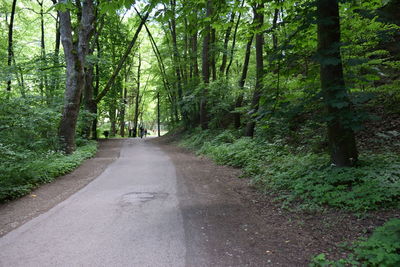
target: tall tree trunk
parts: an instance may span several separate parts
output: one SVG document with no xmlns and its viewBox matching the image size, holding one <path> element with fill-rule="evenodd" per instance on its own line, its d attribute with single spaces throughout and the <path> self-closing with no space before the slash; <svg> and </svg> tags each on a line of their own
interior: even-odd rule
<svg viewBox="0 0 400 267">
<path fill-rule="evenodd" d="M 254 18 L 256 26 L 256 33 L 255 37 L 256 41 L 256 83 L 251 104 L 251 109 L 250 111 L 251 117 L 246 127 L 246 131 L 245 135 L 250 137 L 254 136 L 255 125 L 256 123 L 254 118 L 258 110 L 259 106 L 259 102 L 263 86 L 264 69 L 263 56 L 263 44 L 264 42 L 263 37 L 263 33 L 262 29 L 264 21 L 263 8 L 264 10 L 264 3 L 256 5 L 258 6 L 253 7 L 254 13 Z"/>
<path fill-rule="evenodd" d="M 210 81 L 210 53 L 211 31 L 211 27 L 209 22 L 204 29 L 203 45 L 202 56 L 202 73 L 203 77 L 204 87 L 200 102 L 200 124 L 202 129 L 208 129 L 208 122 L 207 101 L 207 97 L 208 85 Z M 206 17 L 211 19 L 212 13 L 212 0 L 207 0 L 207 6 Z"/>
<path fill-rule="evenodd" d="M 40 10 L 41 36 L 41 49 L 40 70 L 40 82 L 39 86 L 41 94 L 45 96 L 46 98 L 47 104 L 50 105 L 51 101 L 51 94 L 48 90 L 48 78 L 46 72 L 43 71 L 48 68 L 47 67 L 46 54 L 45 39 L 44 18 L 43 1 L 37 0 L 38 5 L 40 6 Z"/>
<path fill-rule="evenodd" d="M 79 29 L 77 42 L 73 41 L 70 9 L 60 12 L 60 25 L 61 37 L 64 50 L 66 65 L 66 88 L 64 98 L 64 107 L 59 129 L 59 137 L 62 150 L 67 154 L 71 154 L 75 149 L 75 131 L 79 112 L 81 95 L 84 87 L 85 87 L 85 77 L 84 72 L 85 58 L 88 52 L 88 45 L 93 29 L 93 25 L 92 24 L 94 19 L 93 10 L 93 0 L 84 0 L 82 8 L 82 17 Z M 60 3 L 66 3 L 68 0 L 60 0 Z"/>
<path fill-rule="evenodd" d="M 141 68 L 141 57 L 139 52 L 138 62 L 137 79 L 137 89 L 135 99 L 135 107 L 134 122 L 133 137 L 137 137 L 138 135 L 138 124 L 139 114 L 140 96 L 140 86 Z"/>
<path fill-rule="evenodd" d="M 94 80 L 94 66 L 95 65 L 91 64 L 85 68 L 85 87 L 83 93 L 84 109 L 89 113 L 94 114 L 97 109 L 93 100 L 93 96 L 94 88 L 93 84 Z M 91 121 L 88 121 L 84 127 L 83 132 L 83 136 L 88 139 L 90 138 L 90 135 L 92 123 Z"/>
<path fill-rule="evenodd" d="M 228 45 L 230 37 L 232 30 L 232 25 L 234 22 L 235 15 L 235 11 L 233 10 L 232 10 L 230 18 L 229 25 L 225 33 L 224 43 L 223 47 L 223 51 L 222 62 L 219 70 L 220 72 L 220 76 L 224 75 L 225 73 L 226 66 L 227 62 L 228 50 Z"/>
<path fill-rule="evenodd" d="M 52 94 L 54 95 L 56 91 L 57 91 L 59 87 L 59 83 L 60 77 L 58 68 L 59 66 L 59 55 L 61 40 L 60 33 L 60 29 L 59 16 L 57 13 L 56 24 L 56 32 L 55 45 L 54 56 L 53 65 L 54 69 L 53 74 L 51 85 Z"/>
<path fill-rule="evenodd" d="M 193 34 L 192 39 L 192 55 L 193 73 L 193 77 L 198 79 L 199 75 L 199 69 L 197 57 L 198 51 L 198 37 L 197 39 L 198 34 L 197 31 Z"/>
<path fill-rule="evenodd" d="M 210 49 L 209 53 L 210 55 L 210 66 L 212 74 L 212 80 L 215 81 L 217 80 L 216 60 L 216 30 L 213 28 L 211 28 L 211 32 Z"/>
<path fill-rule="evenodd" d="M 177 102 L 178 106 L 175 108 L 178 113 L 178 109 L 181 110 L 181 108 L 178 103 L 180 103 L 182 99 L 183 95 L 182 86 L 182 77 L 180 67 L 181 69 L 180 62 L 180 57 L 178 51 L 177 41 L 176 24 L 175 14 L 176 10 L 176 0 L 170 0 L 171 7 L 173 16 L 171 20 L 170 21 L 170 28 L 172 40 L 173 50 L 173 64 L 175 69 L 176 81 L 177 95 L 178 97 Z"/>
<path fill-rule="evenodd" d="M 160 134 L 160 94 L 161 93 L 157 92 L 157 121 L 158 137 L 162 136 Z"/>
<path fill-rule="evenodd" d="M 58 67 L 59 65 L 59 54 L 61 41 L 60 34 L 60 33 L 59 12 L 57 10 L 56 23 L 56 27 L 55 44 L 54 51 L 53 66 L 52 77 L 50 83 L 50 88 L 52 97 L 59 87 L 59 81 L 60 79 Z M 55 5 L 57 4 L 57 0 L 52 0 L 53 4 Z"/>
<path fill-rule="evenodd" d="M 233 57 L 235 49 L 236 42 L 236 38 L 240 21 L 241 19 L 241 15 L 243 15 L 239 12 L 238 20 L 237 20 L 234 31 L 232 43 L 231 49 L 229 53 L 229 61 L 228 65 L 226 69 L 226 74 L 225 72 L 226 77 L 228 77 L 229 71 L 233 61 Z M 242 0 L 241 7 L 243 7 L 245 2 L 245 0 Z"/>
<path fill-rule="evenodd" d="M 109 108 L 110 127 L 110 137 L 115 137 L 116 135 L 117 130 L 116 127 L 117 109 L 116 104 L 113 100 Z"/>
<path fill-rule="evenodd" d="M 17 0 L 13 0 L 9 27 L 8 36 L 8 59 L 7 64 L 9 68 L 9 71 L 11 71 L 12 60 L 14 55 L 13 52 L 13 27 Z M 9 73 L 9 77 L 7 81 L 7 91 L 11 91 L 11 82 L 12 78 L 11 77 L 11 73 Z"/>
<path fill-rule="evenodd" d="M 120 133 L 121 137 L 125 137 L 125 118 L 127 99 L 127 93 L 128 75 L 130 71 L 129 67 L 128 70 L 125 65 L 124 76 L 124 85 L 123 85 L 121 94 L 122 98 L 121 101 L 122 101 L 121 105 L 120 116 Z"/>
<path fill-rule="evenodd" d="M 97 113 L 97 103 L 95 100 L 99 92 L 100 80 L 100 69 L 98 62 L 96 62 L 95 67 L 95 85 L 93 89 L 93 97 L 91 113 L 96 115 L 93 121 L 91 133 L 92 133 L 92 139 L 97 140 L 98 136 L 97 135 L 97 124 L 98 120 Z M 99 40 L 100 39 L 96 38 L 95 43 L 97 51 L 97 57 L 101 59 L 101 50 Z"/>
<path fill-rule="evenodd" d="M 240 90 L 240 94 L 237 98 L 235 104 L 235 108 L 239 108 L 243 106 L 242 105 L 244 97 L 244 87 L 247 75 L 250 58 L 251 52 L 251 48 L 254 37 L 254 35 L 252 35 L 249 39 L 246 46 L 245 58 L 244 60 L 242 72 L 238 85 Z M 241 124 L 241 115 L 238 111 L 237 113 L 234 113 L 234 125 L 236 129 L 240 128 Z"/>
<path fill-rule="evenodd" d="M 321 88 L 328 116 L 332 118 L 327 123 L 328 139 L 331 159 L 332 163 L 339 167 L 346 166 L 352 166 L 358 161 L 358 156 L 354 134 L 353 130 L 348 126 L 349 122 L 345 119 L 351 112 L 351 103 L 349 99 L 343 76 L 343 70 L 340 49 L 340 24 L 338 0 L 317 0 L 317 7 L 318 45 L 318 54 L 321 59 L 320 66 L 320 70 Z M 327 59 L 330 59 L 328 63 Z"/>
</svg>

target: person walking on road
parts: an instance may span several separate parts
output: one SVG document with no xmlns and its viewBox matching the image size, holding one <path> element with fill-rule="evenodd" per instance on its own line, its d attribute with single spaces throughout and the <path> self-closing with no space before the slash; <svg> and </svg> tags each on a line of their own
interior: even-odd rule
<svg viewBox="0 0 400 267">
<path fill-rule="evenodd" d="M 144 129 L 143 126 L 140 126 L 140 138 L 143 138 L 144 133 Z"/>
</svg>

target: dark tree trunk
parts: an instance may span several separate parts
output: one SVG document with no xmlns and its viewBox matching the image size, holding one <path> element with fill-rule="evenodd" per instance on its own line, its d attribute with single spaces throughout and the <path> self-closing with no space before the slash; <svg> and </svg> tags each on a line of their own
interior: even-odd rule
<svg viewBox="0 0 400 267">
<path fill-rule="evenodd" d="M 138 135 L 138 126 L 139 114 L 140 96 L 140 85 L 141 67 L 141 58 L 139 53 L 138 61 L 139 60 L 138 64 L 137 79 L 137 89 L 135 99 L 135 105 L 134 122 L 133 137 L 137 137 Z"/>
<path fill-rule="evenodd" d="M 59 86 L 59 81 L 60 79 L 58 67 L 59 63 L 59 54 L 61 41 L 60 34 L 60 33 L 59 12 L 57 10 L 56 22 L 56 26 L 55 45 L 54 49 L 53 66 L 53 70 L 51 76 L 50 84 L 49 87 L 51 96 L 53 97 Z M 57 0 L 52 0 L 53 4 L 55 5 L 57 4 Z"/>
<path fill-rule="evenodd" d="M 120 114 L 120 133 L 121 137 L 125 137 L 125 111 L 126 113 L 125 105 L 126 105 L 125 103 L 127 95 L 127 93 L 126 82 L 124 88 L 123 86 L 123 91 L 122 93 L 123 95 Z"/>
<path fill-rule="evenodd" d="M 41 50 L 40 69 L 41 73 L 40 74 L 40 82 L 39 86 L 41 94 L 46 96 L 47 103 L 50 104 L 51 100 L 51 93 L 47 91 L 48 89 L 47 73 L 43 73 L 45 69 L 47 69 L 46 55 L 45 40 L 44 18 L 43 1 L 41 1 L 37 0 L 38 5 L 39 4 L 40 8 L 41 38 Z"/>
<path fill-rule="evenodd" d="M 233 57 L 236 43 L 236 38 L 239 25 L 241 18 L 241 13 L 239 12 L 238 20 L 237 20 L 234 31 L 232 43 L 231 49 L 229 53 L 229 61 L 228 66 L 227 66 L 225 75 L 228 77 L 229 71 L 233 61 Z M 243 7 L 245 2 L 245 0 L 242 0 L 241 7 Z"/>
<path fill-rule="evenodd" d="M 96 140 L 98 139 L 97 132 L 97 121 L 98 123 L 97 114 L 97 103 L 95 100 L 97 96 L 99 91 L 100 81 L 100 72 L 99 65 L 96 61 L 95 70 L 95 85 L 93 89 L 93 97 L 91 109 L 91 113 L 96 115 L 93 121 L 92 126 L 92 131 L 91 129 L 92 135 L 92 139 Z M 100 59 L 101 56 L 101 52 L 100 45 L 98 38 L 96 38 L 95 43 L 97 51 L 97 55 Z"/>
<path fill-rule="evenodd" d="M 98 93 L 99 81 L 99 67 L 97 62 L 94 64 L 90 63 L 86 64 L 85 71 L 85 86 L 83 95 L 84 107 L 87 112 L 94 116 L 93 121 L 88 121 L 83 130 L 83 136 L 88 139 L 91 138 L 95 140 L 97 139 L 97 103 L 94 101 Z M 103 23 L 101 20 L 101 25 L 96 24 L 94 28 L 94 33 L 93 40 L 89 48 L 88 55 L 93 55 L 96 48 L 97 48 L 98 57 L 100 57 L 99 36 Z M 94 19 L 97 23 L 97 17 L 98 13 L 96 10 Z"/>
<path fill-rule="evenodd" d="M 9 68 L 10 72 L 11 71 L 11 67 L 13 60 L 13 27 L 17 0 L 13 0 L 9 27 L 8 36 L 8 59 L 7 64 Z M 11 91 L 11 76 L 9 73 L 10 77 L 9 79 L 8 77 L 7 86 L 7 91 Z"/>
<path fill-rule="evenodd" d="M 220 72 L 220 76 L 224 75 L 225 73 L 226 66 L 227 62 L 228 50 L 228 45 L 230 37 L 232 30 L 232 25 L 234 22 L 235 15 L 235 11 L 232 11 L 230 18 L 229 25 L 225 33 L 224 43 L 223 47 L 223 51 L 222 62 L 219 70 Z"/>
<path fill-rule="evenodd" d="M 61 37 L 65 55 L 66 67 L 66 87 L 64 99 L 64 107 L 59 129 L 59 137 L 62 150 L 67 154 L 71 154 L 75 149 L 75 130 L 79 112 L 81 95 L 84 87 L 85 87 L 85 79 L 84 70 L 85 58 L 88 52 L 88 45 L 93 29 L 93 25 L 92 24 L 94 19 L 93 10 L 93 0 L 84 0 L 82 10 L 83 15 L 80 24 L 77 43 L 73 41 L 70 11 L 59 12 L 60 16 L 60 25 Z M 61 0 L 60 3 L 65 3 L 67 0 Z"/>
<path fill-rule="evenodd" d="M 340 24 L 338 0 L 317 0 L 317 7 L 318 45 L 318 54 L 321 59 L 320 66 L 320 71 L 321 87 L 328 115 L 331 119 L 327 122 L 328 139 L 331 158 L 332 163 L 339 167 L 346 166 L 352 166 L 357 162 L 358 156 L 354 134 L 353 130 L 348 126 L 349 122 L 344 119 L 351 113 L 351 103 L 349 99 L 343 76 L 343 70 L 340 49 Z"/>
<path fill-rule="evenodd" d="M 197 39 L 198 34 L 196 30 L 196 33 L 193 34 L 192 39 L 192 51 L 193 57 L 192 55 L 193 71 L 193 76 L 196 78 L 200 77 L 199 76 L 199 69 L 197 57 L 198 51 L 198 37 Z"/>
<path fill-rule="evenodd" d="M 93 99 L 94 85 L 93 87 L 94 77 L 94 67 L 93 65 L 89 65 L 85 70 L 85 86 L 83 95 L 84 107 L 87 112 L 94 114 L 97 110 L 96 103 L 94 103 Z M 87 122 L 83 130 L 83 136 L 88 139 L 90 138 L 90 134 L 92 125 L 92 122 Z"/>
<path fill-rule="evenodd" d="M 210 53 L 211 31 L 211 27 L 209 22 L 204 29 L 203 45 L 202 56 L 202 71 L 204 86 L 204 88 L 200 102 L 200 124 L 203 130 L 208 128 L 207 100 L 208 85 L 210 81 Z M 206 16 L 211 19 L 212 11 L 212 0 L 207 0 L 207 11 Z"/>
<path fill-rule="evenodd" d="M 158 137 L 162 136 L 160 134 L 160 94 L 161 93 L 157 92 L 157 123 L 158 133 Z"/>
<path fill-rule="evenodd" d="M 256 83 L 251 104 L 251 108 L 250 112 L 251 116 L 250 120 L 247 125 L 245 135 L 250 137 L 254 136 L 255 125 L 256 123 L 254 118 L 258 110 L 259 106 L 259 102 L 263 86 L 264 69 L 263 56 L 263 42 L 264 44 L 263 36 L 263 32 L 261 31 L 264 21 L 264 17 L 263 12 L 264 4 L 260 4 L 254 7 L 254 17 L 255 25 L 257 32 L 255 36 L 256 46 Z"/>
<path fill-rule="evenodd" d="M 183 95 L 182 86 L 182 77 L 180 67 L 180 57 L 178 51 L 177 41 L 176 24 L 175 14 L 176 10 L 176 0 L 171 0 L 170 2 L 172 10 L 173 17 L 170 21 L 170 28 L 172 40 L 173 52 L 173 57 L 172 57 L 175 70 L 176 80 L 177 95 L 178 97 L 177 102 L 176 104 L 180 107 L 175 107 L 176 112 L 178 112 L 178 108 L 182 110 L 178 103 L 180 103 L 182 99 Z M 175 116 L 178 118 L 179 120 L 179 116 Z"/>
<path fill-rule="evenodd" d="M 239 108 L 242 107 L 242 103 L 244 98 L 244 92 L 243 92 L 246 79 L 247 75 L 250 58 L 251 52 L 251 48 L 254 36 L 253 34 L 248 41 L 246 47 L 245 58 L 244 60 L 242 72 L 238 85 L 240 89 L 240 94 L 236 100 L 235 107 L 235 108 Z M 236 129 L 240 128 L 241 124 L 241 115 L 238 111 L 237 113 L 234 113 L 234 125 Z"/>
<path fill-rule="evenodd" d="M 216 30 L 213 28 L 211 28 L 211 33 L 210 48 L 210 52 L 209 50 L 210 56 L 210 66 L 212 74 L 212 80 L 215 81 L 217 80 L 216 60 Z"/>
<path fill-rule="evenodd" d="M 109 114 L 110 120 L 110 137 L 115 137 L 116 135 L 117 130 L 116 127 L 116 122 L 117 114 L 116 116 L 117 111 L 115 103 L 112 103 L 110 106 Z"/>
</svg>

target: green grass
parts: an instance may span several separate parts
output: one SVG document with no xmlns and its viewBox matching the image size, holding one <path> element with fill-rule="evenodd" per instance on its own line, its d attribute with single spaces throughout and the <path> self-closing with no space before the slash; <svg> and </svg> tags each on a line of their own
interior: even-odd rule
<svg viewBox="0 0 400 267">
<path fill-rule="evenodd" d="M 32 152 L 25 151 L 21 152 L 17 152 L 5 147 L 0 147 L 2 154 L 5 155 L 4 160 L 0 164 L 0 202 L 3 202 L 17 198 L 27 194 L 33 189 L 41 184 L 50 182 L 59 176 L 63 175 L 72 171 L 86 159 L 92 157 L 97 151 L 97 142 L 89 142 L 82 146 L 78 147 L 76 151 L 70 155 L 66 155 L 56 152 L 38 155 Z"/>
</svg>

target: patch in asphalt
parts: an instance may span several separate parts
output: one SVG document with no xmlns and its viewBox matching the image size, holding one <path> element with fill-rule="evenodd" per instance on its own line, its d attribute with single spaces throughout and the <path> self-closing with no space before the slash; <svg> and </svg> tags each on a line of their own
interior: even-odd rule
<svg viewBox="0 0 400 267">
<path fill-rule="evenodd" d="M 139 203 L 144 203 L 152 200 L 159 199 L 164 199 L 168 197 L 168 193 L 162 192 L 129 192 L 131 193 L 124 194 L 121 199 L 121 201 L 122 205 Z"/>
</svg>

